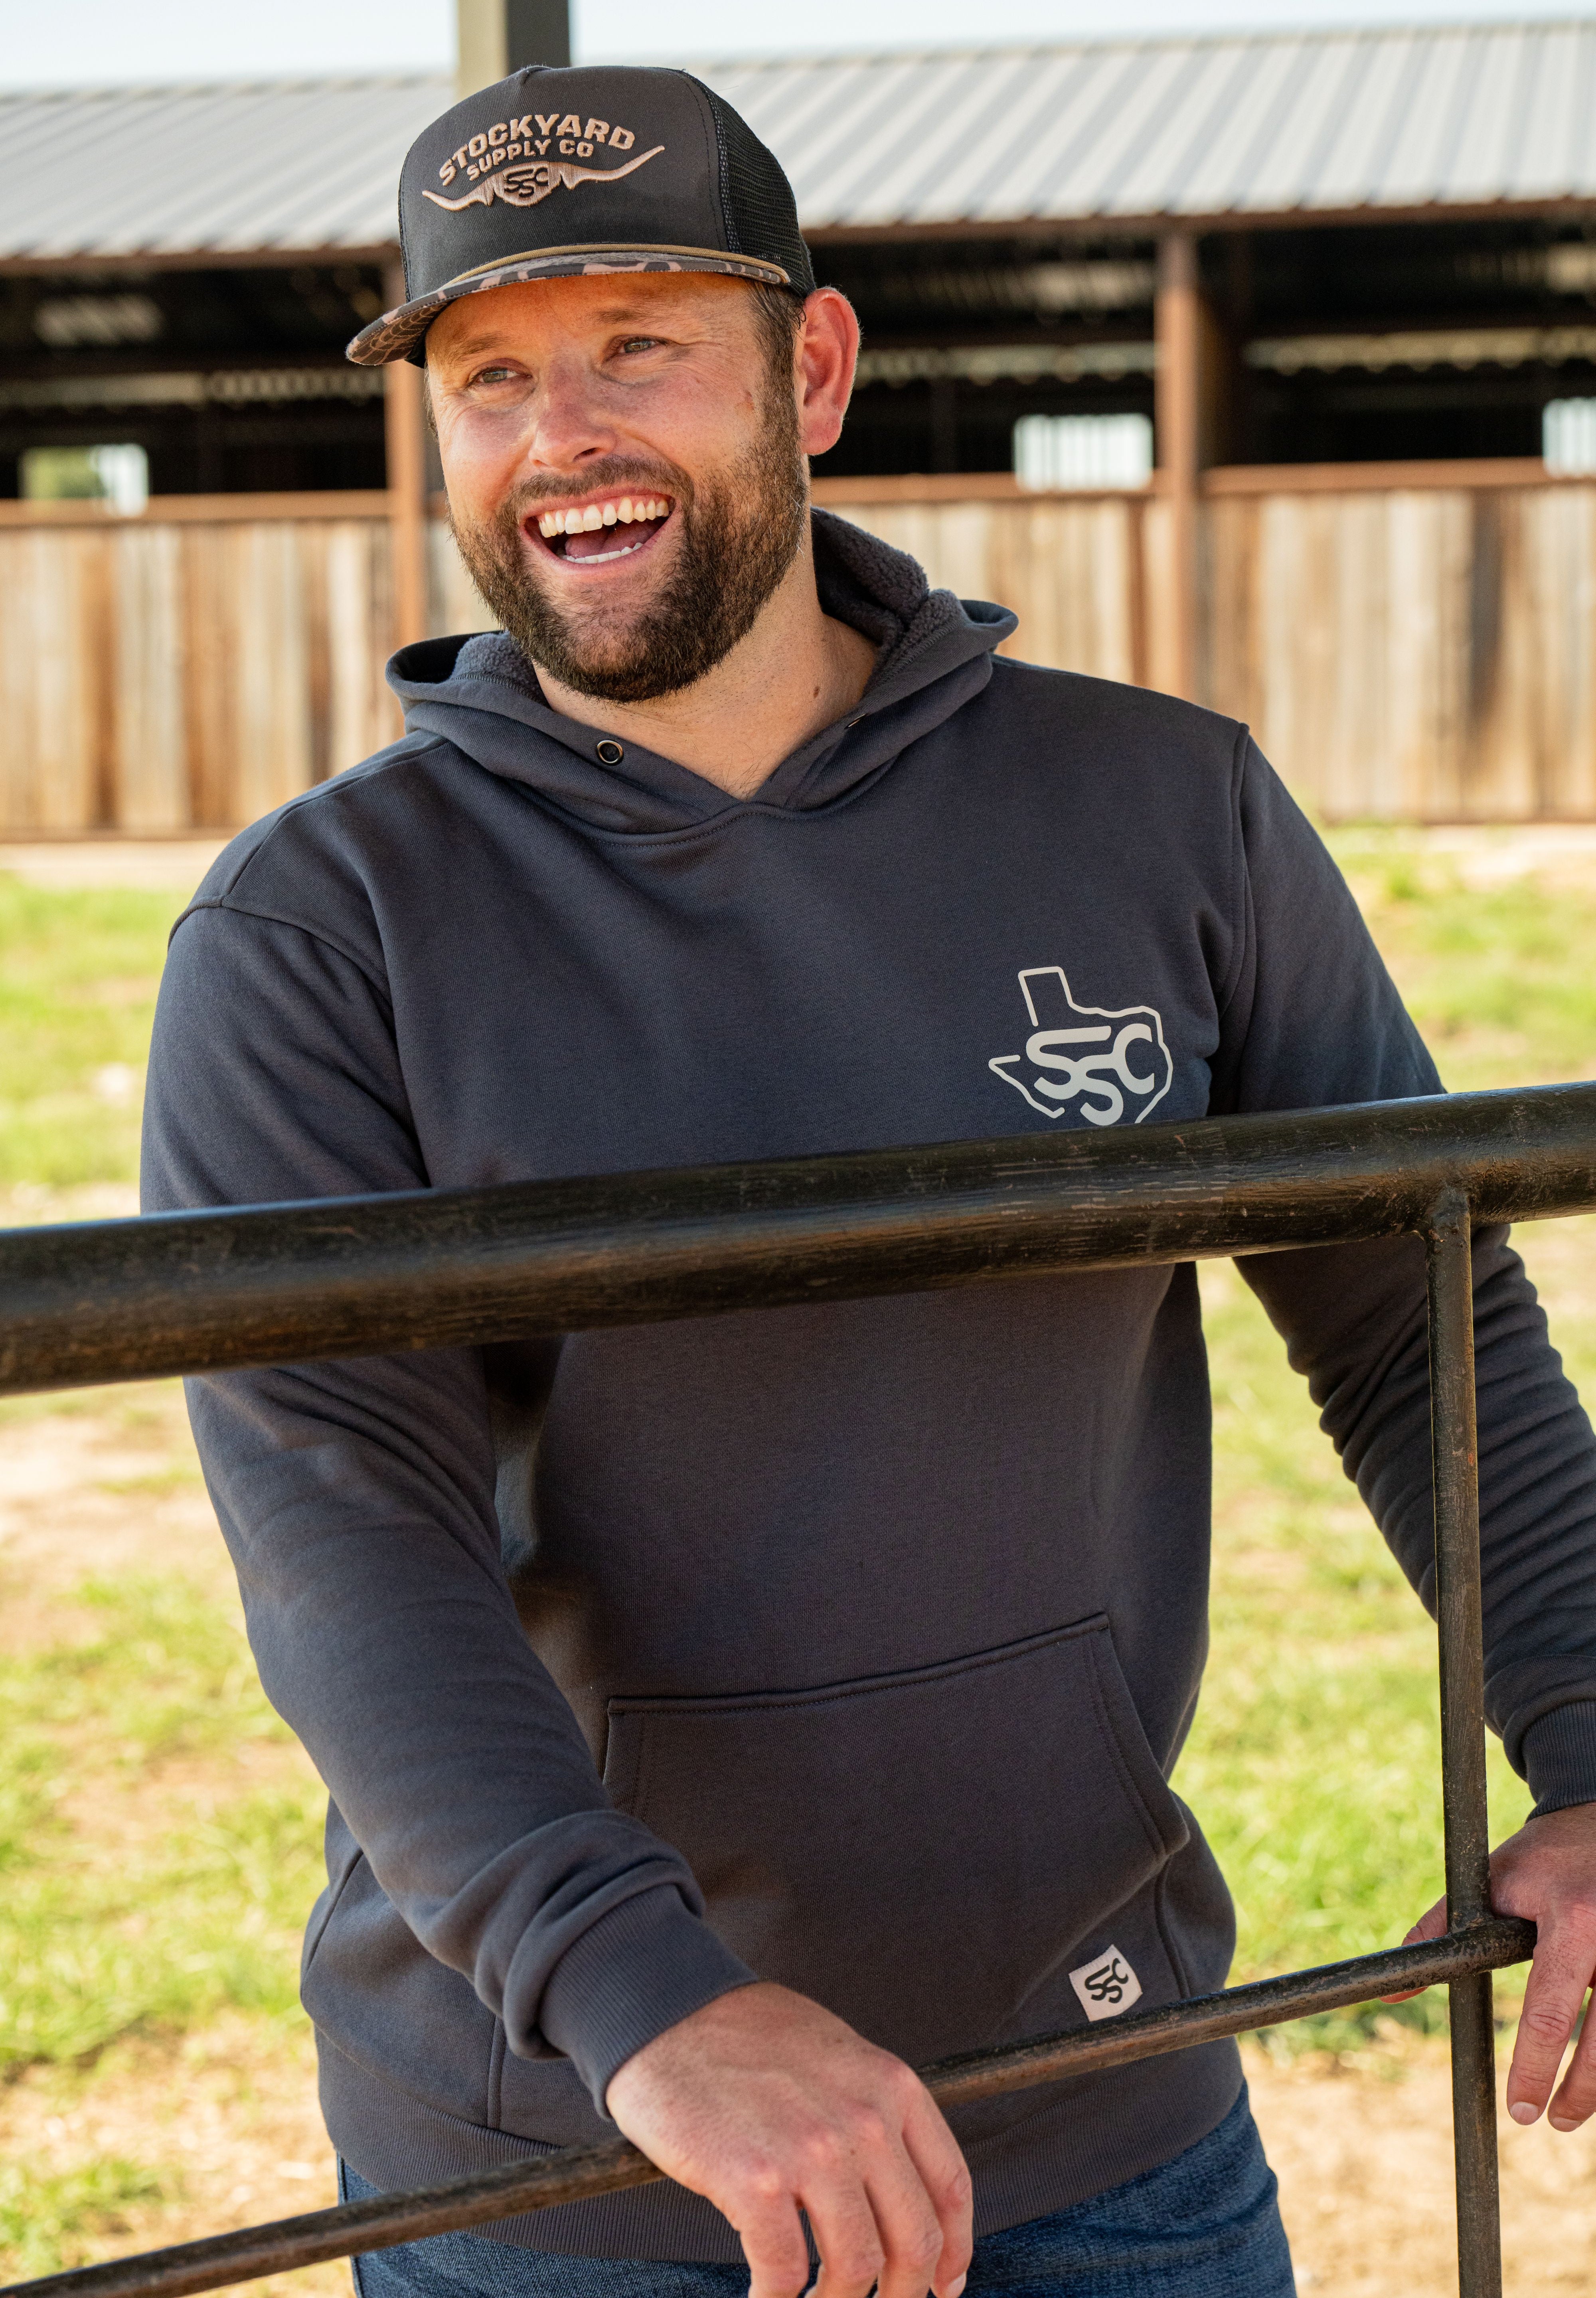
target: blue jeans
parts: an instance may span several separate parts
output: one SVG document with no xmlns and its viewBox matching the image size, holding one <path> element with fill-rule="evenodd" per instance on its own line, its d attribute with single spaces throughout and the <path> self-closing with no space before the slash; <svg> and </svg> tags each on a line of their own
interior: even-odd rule
<svg viewBox="0 0 1596 2298">
<path fill-rule="evenodd" d="M 977 2240 L 966 2298 L 1294 2298 L 1289 2249 L 1277 2206 L 1277 2191 L 1245 2092 L 1217 2129 L 1174 2160 L 1082 2203 Z M 472 2233 L 453 2233 L 366 2255 L 353 2261 L 358 2298 L 746 2298 L 747 2268 L 720 2263 L 585 2258 L 540 2253 Z M 365 2198 L 378 2191 L 340 2163 L 340 2194 L 346 2201 Z"/>
</svg>

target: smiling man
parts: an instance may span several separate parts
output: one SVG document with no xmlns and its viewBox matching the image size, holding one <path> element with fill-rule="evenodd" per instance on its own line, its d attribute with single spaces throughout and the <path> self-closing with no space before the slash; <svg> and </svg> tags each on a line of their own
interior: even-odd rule
<svg viewBox="0 0 1596 2298">
<path fill-rule="evenodd" d="M 624 2129 L 674 2181 L 360 2261 L 363 2298 L 798 2298 L 818 2256 L 822 2298 L 1067 2293 L 1073 2298 L 1285 2298 L 1291 2263 L 1230 2044 L 939 2115 L 914 2065 L 1221 1986 L 1234 1942 L 1229 1898 L 1195 1820 L 1167 1784 L 1195 1708 L 1206 1640 L 1209 1395 L 1191 1268 L 1083 1275 L 196 1381 L 191 1409 L 265 1683 L 329 1783 L 328 1883 L 307 1936 L 303 1982 L 345 2194 L 424 2183 Z M 1437 1078 L 1325 852 L 1240 727 L 1177 702 L 998 657 L 1013 616 L 930 590 L 913 562 L 808 506 L 807 462 L 839 435 L 858 340 L 850 309 L 815 282 L 781 170 L 733 112 L 680 72 L 531 70 L 457 106 L 418 141 L 401 183 L 409 300 L 356 340 L 355 358 L 425 361 L 457 539 L 502 632 L 419 643 L 394 660 L 406 738 L 236 839 L 176 930 L 148 1094 L 145 1203 L 157 1209 L 602 1173 L 1434 1093 Z M 1496 1231 L 1476 1246 L 1488 1705 L 1537 1811 L 1496 1856 L 1497 1905 L 1542 1927 L 1509 2100 L 1571 2128 L 1596 2106 L 1590 2031 L 1551 2095 L 1596 1955 L 1596 1449 L 1517 1259 Z M 1426 1600 L 1434 1584 L 1422 1267 L 1410 1244 L 1264 1256 L 1244 1263 L 1404 1570 Z"/>
<path fill-rule="evenodd" d="M 602 273 L 507 287 L 446 307 L 427 330 L 428 388 L 449 481 L 453 532 L 479 588 L 538 675 L 542 695 L 570 719 L 647 739 L 734 797 L 749 797 L 796 745 L 829 724 L 861 695 L 876 664 L 878 643 L 820 606 L 810 529 L 806 457 L 835 442 L 846 408 L 858 337 L 850 307 L 834 291 L 814 292 L 804 304 L 786 287 L 751 285 L 709 271 Z M 549 458 L 528 467 L 529 417 Z"/>
</svg>

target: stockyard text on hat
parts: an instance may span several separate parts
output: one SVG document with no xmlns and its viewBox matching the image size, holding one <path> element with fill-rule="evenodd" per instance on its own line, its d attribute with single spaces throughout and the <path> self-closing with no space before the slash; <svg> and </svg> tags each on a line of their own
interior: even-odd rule
<svg viewBox="0 0 1596 2298">
<path fill-rule="evenodd" d="M 616 272 L 700 271 L 724 274 L 808 295 L 815 285 L 790 185 L 777 161 L 733 110 L 688 72 L 663 68 L 529 66 L 461 101 L 426 128 L 409 152 L 401 174 L 399 211 L 408 300 L 366 327 L 347 347 L 351 360 L 374 366 L 405 358 L 422 365 L 426 328 L 448 303 L 475 293 L 543 278 Z"/>
</svg>

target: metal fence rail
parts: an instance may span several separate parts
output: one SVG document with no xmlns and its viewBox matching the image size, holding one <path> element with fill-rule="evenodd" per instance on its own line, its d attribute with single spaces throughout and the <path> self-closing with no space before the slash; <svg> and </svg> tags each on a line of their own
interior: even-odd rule
<svg viewBox="0 0 1596 2298">
<path fill-rule="evenodd" d="M 1030 2087 L 1435 1982 L 1451 1989 L 1460 2298 L 1501 2298 L 1491 1971 L 1530 1955 L 1534 1927 L 1490 1915 L 1470 1246 L 1474 1225 L 1568 1213 L 1596 1204 L 1596 1086 L 1585 1085 L 1015 1140 L 88 1224 L 0 1234 L 0 1393 L 510 1337 L 972 1283 L 1041 1271 L 1147 1265 L 1416 1233 L 1427 1260 L 1448 1933 L 1439 1940 L 1258 1983 L 923 2070 L 945 2105 Z M 622 2140 L 544 2156 L 420 2193 L 381 2197 L 11 2287 L 6 2298 L 170 2298 L 643 2183 L 659 2175 L 637 2150 Z"/>
</svg>

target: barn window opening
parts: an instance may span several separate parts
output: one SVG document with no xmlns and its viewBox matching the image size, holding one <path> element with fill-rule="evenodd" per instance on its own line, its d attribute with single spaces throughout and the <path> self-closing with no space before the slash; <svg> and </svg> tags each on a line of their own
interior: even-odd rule
<svg viewBox="0 0 1596 2298">
<path fill-rule="evenodd" d="M 1092 490 L 1142 487 L 1149 482 L 1153 467 L 1153 425 L 1145 415 L 1134 412 L 1096 415 L 1028 415 L 1018 418 L 1013 428 L 1013 469 L 1021 487 L 1038 490 Z"/>
<path fill-rule="evenodd" d="M 120 516 L 136 516 L 145 508 L 149 493 L 148 458 L 144 447 L 130 442 L 79 447 L 40 447 L 26 450 L 20 459 L 21 490 L 23 499 L 37 501 L 97 500 Z"/>
<path fill-rule="evenodd" d="M 1542 453 L 1548 470 L 1564 475 L 1596 474 L 1596 397 L 1551 401 L 1542 410 Z"/>
</svg>

